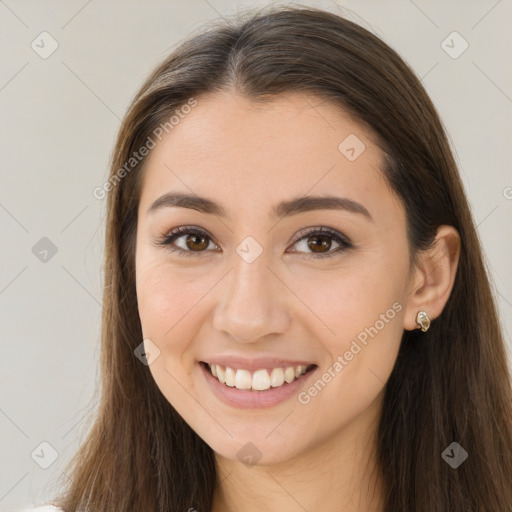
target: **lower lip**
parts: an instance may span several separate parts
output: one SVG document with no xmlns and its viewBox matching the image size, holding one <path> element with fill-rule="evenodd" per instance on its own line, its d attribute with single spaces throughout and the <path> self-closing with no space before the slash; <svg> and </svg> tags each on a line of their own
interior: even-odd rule
<svg viewBox="0 0 512 512">
<path fill-rule="evenodd" d="M 240 390 L 234 387 L 227 386 L 214 377 L 209 370 L 203 363 L 198 363 L 208 383 L 216 396 L 222 401 L 227 404 L 238 408 L 257 409 L 261 409 L 271 407 L 284 402 L 292 396 L 297 395 L 300 389 L 308 382 L 310 378 L 316 371 L 316 367 L 290 383 L 285 383 L 281 386 L 262 391 L 250 390 Z"/>
</svg>

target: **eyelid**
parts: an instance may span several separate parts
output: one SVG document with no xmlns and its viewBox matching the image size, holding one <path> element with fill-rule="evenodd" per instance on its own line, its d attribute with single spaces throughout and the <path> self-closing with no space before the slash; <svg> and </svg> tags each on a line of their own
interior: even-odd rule
<svg viewBox="0 0 512 512">
<path fill-rule="evenodd" d="M 299 241 L 307 236 L 311 236 L 320 233 L 329 235 L 333 238 L 339 238 L 342 242 L 348 246 L 352 245 L 349 239 L 344 235 L 340 232 L 332 228 L 325 226 L 312 227 L 304 228 L 300 230 L 297 234 L 292 240 L 291 245 L 295 245 Z"/>
<path fill-rule="evenodd" d="M 168 249 L 173 252 L 177 252 L 191 256 L 198 255 L 208 251 L 185 251 L 178 247 L 171 247 L 171 244 L 177 239 L 188 234 L 195 234 L 199 236 L 203 236 L 208 239 L 216 245 L 217 245 L 211 235 L 204 229 L 193 226 L 180 226 L 170 230 L 161 238 L 157 237 L 153 239 L 155 244 L 159 246 L 168 246 Z"/>
<path fill-rule="evenodd" d="M 292 251 L 293 253 L 303 255 L 307 258 L 319 259 L 323 258 L 327 258 L 337 253 L 353 248 L 353 244 L 344 234 L 333 228 L 325 226 L 313 226 L 299 230 L 293 239 L 289 244 L 292 246 L 305 238 L 321 234 L 328 235 L 337 242 L 340 246 L 325 253 L 313 253 L 315 252 L 306 253 L 299 251 Z M 178 247 L 171 247 L 171 244 L 177 239 L 188 234 L 195 234 L 199 236 L 203 236 L 218 246 L 211 235 L 202 228 L 194 226 L 180 226 L 170 230 L 161 238 L 154 238 L 155 245 L 169 246 L 169 250 L 188 256 L 197 256 L 209 252 L 208 250 L 200 251 L 186 251 Z"/>
</svg>

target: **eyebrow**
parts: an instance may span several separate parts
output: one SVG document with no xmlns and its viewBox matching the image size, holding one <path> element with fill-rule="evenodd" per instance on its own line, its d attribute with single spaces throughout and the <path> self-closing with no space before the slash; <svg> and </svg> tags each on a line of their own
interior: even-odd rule
<svg viewBox="0 0 512 512">
<path fill-rule="evenodd" d="M 306 196 L 280 202 L 272 208 L 269 217 L 273 220 L 306 212 L 317 210 L 343 210 L 362 215 L 372 222 L 374 221 L 369 212 L 362 204 L 348 198 L 328 195 L 330 196 Z M 147 210 L 147 214 L 153 213 L 163 208 L 178 207 L 192 209 L 202 213 L 216 215 L 223 218 L 228 217 L 227 210 L 222 206 L 209 198 L 182 193 L 167 193 L 154 201 Z"/>
</svg>

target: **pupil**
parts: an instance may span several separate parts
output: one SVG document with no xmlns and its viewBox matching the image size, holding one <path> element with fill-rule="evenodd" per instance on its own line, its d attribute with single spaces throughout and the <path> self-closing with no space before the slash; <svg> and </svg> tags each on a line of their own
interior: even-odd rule
<svg viewBox="0 0 512 512">
<path fill-rule="evenodd" d="M 196 248 L 203 249 L 207 247 L 207 243 L 206 245 L 204 241 L 206 239 L 202 236 L 194 234 L 191 234 L 187 239 L 187 246 L 191 249 Z M 197 245 L 193 246 L 193 244 L 197 244 L 198 242 L 197 243 L 198 238 L 200 241 L 202 238 L 203 242 L 199 247 Z M 193 240 L 191 243 L 191 239 Z"/>
<path fill-rule="evenodd" d="M 328 249 L 330 248 L 330 242 L 327 242 L 327 240 L 330 240 L 329 237 L 323 236 L 314 236 L 316 237 L 311 237 L 312 239 L 317 241 L 320 240 L 322 241 L 318 244 L 318 243 L 309 244 L 310 248 L 315 252 L 323 252 L 318 250 L 318 248 L 325 247 Z"/>
</svg>

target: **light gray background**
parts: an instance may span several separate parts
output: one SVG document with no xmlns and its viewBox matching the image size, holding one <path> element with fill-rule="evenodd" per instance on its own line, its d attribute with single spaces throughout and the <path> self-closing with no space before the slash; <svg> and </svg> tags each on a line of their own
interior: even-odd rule
<svg viewBox="0 0 512 512">
<path fill-rule="evenodd" d="M 0 49 L 1 160 L 0 216 L 2 239 L 0 278 L 1 337 L 2 341 L 0 415 L 1 441 L 0 510 L 5 511 L 49 499 L 57 491 L 52 483 L 76 449 L 89 425 L 84 417 L 93 406 L 93 389 L 97 381 L 102 290 L 102 261 L 105 203 L 94 198 L 91 191 L 104 183 L 115 136 L 130 99 L 155 64 L 204 21 L 231 14 L 247 6 L 262 6 L 268 3 L 214 0 L 172 1 L 42 1 L 0 0 Z M 348 1 L 341 3 L 326 1 L 301 3 L 315 5 L 348 17 L 377 34 L 400 53 L 422 79 L 448 130 L 486 253 L 509 349 L 512 323 L 512 274 L 510 264 L 512 240 L 512 193 L 510 122 L 511 118 L 511 0 L 451 1 Z M 44 60 L 30 46 L 43 30 L 49 32 L 59 45 L 53 54 Z M 30 455 L 45 440 L 60 454 L 48 469 L 42 469 Z M 470 44 L 456 60 L 446 53 L 441 43 L 455 30 Z M 48 237 L 59 251 L 44 264 L 31 250 L 42 237 Z M 450 44 L 459 50 L 460 39 Z"/>
</svg>

